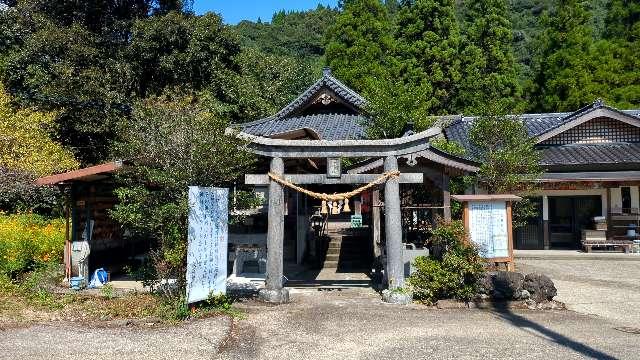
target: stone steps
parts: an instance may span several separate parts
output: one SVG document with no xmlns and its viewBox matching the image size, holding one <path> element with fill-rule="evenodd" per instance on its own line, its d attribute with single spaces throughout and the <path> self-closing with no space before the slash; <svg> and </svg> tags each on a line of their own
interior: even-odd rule
<svg viewBox="0 0 640 360">
<path fill-rule="evenodd" d="M 338 231 L 329 231 L 327 235 L 330 239 L 323 267 L 333 269 L 361 269 L 366 268 L 369 264 L 369 260 L 367 256 L 363 256 L 367 250 L 368 235 L 364 234 L 355 234 L 338 229 Z"/>
</svg>

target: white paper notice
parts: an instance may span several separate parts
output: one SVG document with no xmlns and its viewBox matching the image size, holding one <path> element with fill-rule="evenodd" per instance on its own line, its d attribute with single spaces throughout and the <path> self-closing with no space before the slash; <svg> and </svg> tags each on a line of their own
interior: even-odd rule
<svg viewBox="0 0 640 360">
<path fill-rule="evenodd" d="M 507 225 L 507 220 L 506 203 L 501 201 L 487 202 L 469 202 L 469 209 L 470 215 L 469 228 L 471 241 L 478 246 L 480 255 L 485 258 L 501 258 L 509 256 Z"/>
</svg>

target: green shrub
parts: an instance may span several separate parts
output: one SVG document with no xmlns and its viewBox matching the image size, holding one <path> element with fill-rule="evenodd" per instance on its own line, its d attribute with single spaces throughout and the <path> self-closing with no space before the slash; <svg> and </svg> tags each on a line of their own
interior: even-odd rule
<svg viewBox="0 0 640 360">
<path fill-rule="evenodd" d="M 7 215 L 0 212 L 0 272 L 13 278 L 22 273 L 36 269 L 50 263 L 61 263 L 63 254 L 65 238 L 65 225 L 64 220 L 60 219 L 47 220 L 36 214 L 25 214 Z"/>
<path fill-rule="evenodd" d="M 226 311 L 231 309 L 233 302 L 232 298 L 225 294 L 216 294 L 212 292 L 209 296 L 207 300 L 205 300 L 206 305 L 211 308 L 218 310 Z"/>
<path fill-rule="evenodd" d="M 433 232 L 432 244 L 441 247 L 438 256 L 424 257 L 417 257 L 414 263 L 416 270 L 410 277 L 408 281 L 412 289 L 414 299 L 431 305 L 440 299 L 454 298 L 459 300 L 468 301 L 478 292 L 478 282 L 484 271 L 484 261 L 478 254 L 477 249 L 466 241 L 466 235 L 462 224 L 459 220 L 453 222 L 441 222 Z"/>
</svg>

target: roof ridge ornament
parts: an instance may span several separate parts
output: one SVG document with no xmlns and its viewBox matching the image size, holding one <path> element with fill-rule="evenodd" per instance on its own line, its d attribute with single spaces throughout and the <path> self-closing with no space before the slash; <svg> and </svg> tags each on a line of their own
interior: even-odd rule
<svg viewBox="0 0 640 360">
<path fill-rule="evenodd" d="M 324 68 L 323 66 L 323 76 L 332 76 L 331 68 L 329 66 L 325 66 Z"/>
<path fill-rule="evenodd" d="M 592 106 L 594 108 L 599 108 L 604 106 L 604 102 L 602 98 L 597 98 L 594 102 Z"/>
</svg>

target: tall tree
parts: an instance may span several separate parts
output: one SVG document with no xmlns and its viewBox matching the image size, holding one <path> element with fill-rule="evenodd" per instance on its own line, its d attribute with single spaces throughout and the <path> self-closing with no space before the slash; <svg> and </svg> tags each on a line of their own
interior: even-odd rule
<svg viewBox="0 0 640 360">
<path fill-rule="evenodd" d="M 591 60 L 594 66 L 595 85 L 601 92 L 600 96 L 613 105 L 622 108 L 640 107 L 640 59 L 637 54 L 640 44 L 640 1 L 612 0 L 608 5 L 603 38 L 597 42 L 592 50 L 592 56 Z"/>
<path fill-rule="evenodd" d="M 469 132 L 469 140 L 473 148 L 471 155 L 481 164 L 480 169 L 474 176 L 476 183 L 490 194 L 513 193 L 523 196 L 531 195 L 536 188 L 535 180 L 543 171 L 539 165 L 540 153 L 535 148 L 535 139 L 529 136 L 523 123 L 518 117 L 507 114 L 500 102 L 490 102 L 483 108 L 478 110 L 479 117 L 475 119 Z M 521 202 L 514 205 L 514 226 L 518 227 L 524 225 L 526 219 L 536 215 L 537 210 L 535 204 L 525 197 Z"/>
<path fill-rule="evenodd" d="M 590 15 L 586 9 L 584 3 L 578 0 L 560 0 L 554 9 L 550 12 L 545 13 L 541 21 L 545 29 L 538 41 L 539 51 L 536 55 L 535 70 L 536 74 L 532 100 L 536 105 L 536 109 L 540 111 L 571 111 L 593 101 L 598 95 L 594 92 L 592 71 L 589 62 L 589 55 L 593 40 L 590 25 Z"/>
<path fill-rule="evenodd" d="M 461 55 L 463 74 L 457 96 L 456 109 L 465 113 L 475 113 L 485 104 L 496 99 L 503 103 L 501 107 L 513 110 L 520 100 L 521 91 L 517 76 L 517 71 L 513 53 L 513 34 L 506 0 L 477 0 L 477 1 L 463 1 L 463 19 L 464 48 Z"/>
<path fill-rule="evenodd" d="M 397 46 L 396 56 L 399 63 L 399 75 L 408 87 L 420 87 L 426 95 L 422 100 L 422 106 L 433 115 L 452 113 L 456 110 L 453 106 L 457 85 L 461 79 L 460 62 L 459 56 L 461 41 L 460 30 L 456 19 L 455 0 L 404 0 L 401 4 L 401 8 L 397 16 L 397 24 L 396 28 Z"/>
<path fill-rule="evenodd" d="M 220 83 L 227 73 L 237 71 L 233 58 L 239 51 L 237 41 L 222 23 L 218 16 L 211 14 L 199 17 L 187 12 L 173 10 L 182 8 L 182 1 L 143 0 L 84 2 L 69 0 L 53 2 L 41 0 L 20 0 L 11 10 L 0 12 L 0 23 L 12 26 L 0 25 L 0 75 L 7 88 L 21 105 L 57 112 L 57 137 L 72 150 L 83 164 L 97 163 L 109 157 L 111 145 L 116 135 L 114 129 L 117 123 L 130 115 L 132 100 L 178 87 L 182 87 L 196 91 L 216 82 Z M 224 94 L 216 93 L 223 99 Z"/>
<path fill-rule="evenodd" d="M 347 84 L 367 97 L 372 94 L 379 81 L 388 77 L 388 59 L 393 48 L 392 28 L 386 8 L 381 0 L 347 0 L 344 4 L 343 11 L 338 15 L 334 24 L 327 30 L 326 61 L 336 76 Z"/>
</svg>

